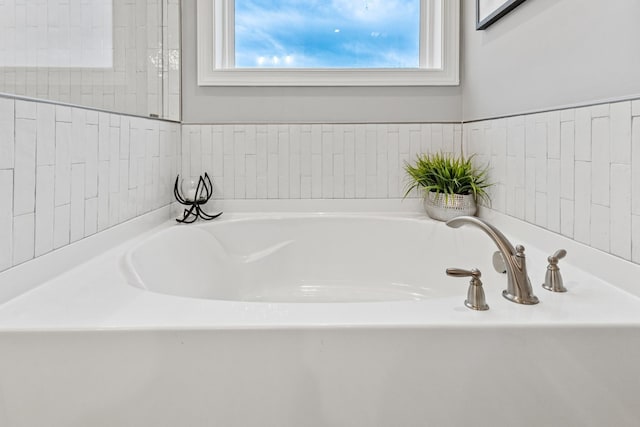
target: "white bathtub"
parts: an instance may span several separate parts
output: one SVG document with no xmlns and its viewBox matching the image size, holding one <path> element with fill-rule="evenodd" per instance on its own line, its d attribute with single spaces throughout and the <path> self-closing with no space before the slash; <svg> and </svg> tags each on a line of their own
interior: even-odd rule
<svg viewBox="0 0 640 427">
<path fill-rule="evenodd" d="M 460 252 L 474 253 L 473 244 L 486 243 L 476 237 L 469 239 L 467 247 L 461 246 L 451 233 L 439 224 L 424 218 L 347 214 L 317 214 L 295 215 L 290 214 L 228 219 L 192 227 L 174 226 L 147 238 L 127 253 L 124 265 L 130 283 L 147 290 L 164 294 L 218 300 L 283 303 L 406 301 L 458 296 L 464 292 L 464 283 L 446 279 L 443 267 L 457 265 L 470 257 Z"/>
<path fill-rule="evenodd" d="M 530 276 L 540 304 L 529 307 L 512 303 L 501 297 L 507 278 L 491 269 L 492 242 L 481 231 L 471 228 L 451 229 L 416 212 L 370 213 L 308 212 L 226 213 L 218 221 L 191 226 L 163 225 L 91 257 L 99 242 L 86 241 L 0 275 L 0 286 L 7 297 L 0 307 L 0 425 L 5 426 L 444 426 L 472 425 L 487 426 L 636 426 L 640 417 L 640 301 L 636 287 L 639 267 L 511 219 L 489 213 L 487 218 L 511 239 L 526 246 Z M 480 267 L 490 310 L 480 313 L 463 307 L 468 281 L 445 276 L 446 267 Z M 570 253 L 560 266 L 569 292 L 557 295 L 541 289 L 548 255 L 563 246 Z M 25 278 L 51 275 L 72 257 L 87 257 L 87 261 L 37 285 Z"/>
</svg>

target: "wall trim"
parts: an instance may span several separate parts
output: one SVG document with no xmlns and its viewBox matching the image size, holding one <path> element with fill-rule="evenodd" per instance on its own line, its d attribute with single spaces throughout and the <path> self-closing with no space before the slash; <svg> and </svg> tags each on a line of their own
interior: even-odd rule
<svg viewBox="0 0 640 427">
<path fill-rule="evenodd" d="M 521 112 L 511 114 L 491 116 L 483 118 L 468 120 L 464 120 L 460 123 L 464 124 L 487 121 L 520 116 L 565 110 L 569 109 L 587 107 L 629 101 L 640 100 L 640 93 L 626 96 L 607 98 L 586 102 L 582 102 L 567 104 L 550 108 L 528 110 Z"/>
<path fill-rule="evenodd" d="M 92 111 L 110 114 L 115 114 L 121 116 L 146 119 L 149 120 L 155 120 L 163 122 L 177 123 L 181 125 L 181 121 L 149 116 L 143 116 L 129 113 L 125 113 L 116 111 L 103 109 L 76 104 L 68 103 L 40 98 L 35 98 L 31 97 L 0 92 L 0 98 L 17 100 L 19 101 L 34 102 L 72 108 L 77 108 L 89 111 Z"/>
</svg>

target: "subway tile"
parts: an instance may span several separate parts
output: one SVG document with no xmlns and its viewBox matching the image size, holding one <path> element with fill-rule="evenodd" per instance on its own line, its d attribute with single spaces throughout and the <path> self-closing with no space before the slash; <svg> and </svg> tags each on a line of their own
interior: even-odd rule
<svg viewBox="0 0 640 427">
<path fill-rule="evenodd" d="M 408 158 L 410 151 L 410 134 L 408 126 L 400 126 L 398 131 L 399 135 L 399 153 L 406 154 Z M 356 155 L 364 155 L 366 143 L 365 136 L 365 130 L 363 125 L 358 125 L 356 128 Z M 432 126 L 430 125 L 423 131 L 428 132 L 428 151 L 432 152 L 434 151 L 432 139 Z"/>
<path fill-rule="evenodd" d="M 355 175 L 355 132 L 352 126 L 349 131 L 345 132 L 344 137 L 344 165 L 345 175 Z M 399 146 L 398 139 L 398 132 L 394 132 L 392 140 L 392 149 L 397 151 Z M 304 169 L 301 170 L 304 172 Z"/>
<path fill-rule="evenodd" d="M 640 117 L 634 117 L 632 123 L 632 151 L 631 155 L 632 167 L 632 213 L 636 215 L 640 215 Z"/>
<path fill-rule="evenodd" d="M 308 199 L 312 198 L 311 177 L 309 176 L 302 176 L 300 186 L 301 196 L 299 196 L 303 199 Z"/>
<path fill-rule="evenodd" d="M 84 140 L 85 174 L 85 193 L 87 198 L 97 197 L 98 185 L 98 160 L 99 156 L 98 151 L 98 141 L 99 135 L 98 126 L 93 124 L 86 124 L 84 131 Z"/>
<path fill-rule="evenodd" d="M 37 103 L 35 102 L 19 100 L 15 100 L 15 119 L 26 119 L 35 120 L 37 117 Z"/>
<path fill-rule="evenodd" d="M 574 205 L 575 213 L 574 236 L 575 240 L 588 245 L 591 243 L 591 185 L 592 178 L 591 173 L 591 162 L 576 161 L 575 166 L 575 203 Z"/>
<path fill-rule="evenodd" d="M 631 259 L 631 168 L 629 165 L 611 164 L 611 171 L 611 253 L 627 259 Z"/>
<path fill-rule="evenodd" d="M 55 177 L 55 206 L 67 205 L 70 201 L 71 169 L 70 137 L 71 131 L 71 124 L 66 122 L 57 122 L 56 124 Z"/>
<path fill-rule="evenodd" d="M 608 206 L 610 205 L 610 125 L 610 121 L 608 117 L 595 118 L 592 123 L 593 124 L 592 135 L 593 140 L 592 151 L 592 203 Z"/>
<path fill-rule="evenodd" d="M 561 122 L 565 122 L 574 121 L 575 119 L 575 109 L 571 108 L 567 109 L 564 109 L 560 111 L 560 118 Z"/>
<path fill-rule="evenodd" d="M 117 225 L 119 222 L 120 208 L 119 204 L 121 199 L 119 193 L 109 193 L 109 199 L 108 226 L 111 227 Z M 144 211 L 147 212 L 158 207 L 155 204 L 155 192 L 154 194 L 155 187 L 151 187 L 151 191 L 145 191 L 145 197 L 149 199 L 144 201 L 149 204 L 151 206 Z"/>
<path fill-rule="evenodd" d="M 313 153 L 311 161 L 311 198 L 321 198 L 323 190 L 322 187 L 322 164 L 321 166 L 322 159 L 321 154 L 317 154 Z M 313 151 L 313 145 L 312 148 Z"/>
<path fill-rule="evenodd" d="M 366 125 L 365 134 L 365 165 L 366 175 L 369 177 L 375 177 L 377 174 L 376 166 L 377 168 L 377 133 L 374 125 Z"/>
<path fill-rule="evenodd" d="M 536 165 L 535 166 L 536 182 L 535 187 L 536 191 L 545 193 L 547 190 L 547 162 L 548 152 L 547 148 L 548 142 L 548 128 L 546 122 L 536 123 L 535 142 L 536 145 L 535 152 Z"/>
<path fill-rule="evenodd" d="M 525 200 L 525 189 L 519 187 L 515 189 L 515 217 L 522 220 L 525 220 L 526 213 Z"/>
<path fill-rule="evenodd" d="M 279 185 L 278 174 L 278 163 L 279 157 L 277 153 L 269 153 L 267 159 L 268 164 L 267 171 L 267 197 L 270 199 L 277 199 L 279 195 L 278 194 Z M 320 155 L 315 155 L 312 157 L 316 158 L 317 166 L 316 172 L 317 176 L 315 177 L 314 181 L 319 181 L 320 175 L 319 171 L 320 163 Z"/>
<path fill-rule="evenodd" d="M 592 204 L 591 209 L 591 231 L 590 229 L 591 240 L 590 245 L 595 248 L 608 252 L 610 251 L 611 236 L 610 235 L 610 227 L 611 215 L 609 207 L 596 204 Z"/>
<path fill-rule="evenodd" d="M 87 110 L 85 111 L 86 117 L 86 124 L 97 125 L 99 124 L 99 114 L 97 111 Z"/>
<path fill-rule="evenodd" d="M 300 153 L 291 154 L 289 161 L 289 194 L 290 198 L 300 199 L 301 190 L 300 157 Z"/>
<path fill-rule="evenodd" d="M 212 131 L 212 176 L 223 176 L 223 160 L 224 156 L 223 151 L 223 132 L 219 130 L 216 126 Z M 263 165 L 266 169 L 266 146 L 264 145 L 266 142 L 266 138 L 264 134 L 257 134 L 257 145 L 256 149 L 257 155 L 257 164 Z"/>
<path fill-rule="evenodd" d="M 431 134 L 431 124 L 421 124 L 420 129 L 420 146 L 421 144 L 420 153 L 427 153 L 431 152 L 432 143 Z M 393 134 L 398 141 L 398 153 L 400 153 L 401 146 L 400 145 L 400 126 L 397 131 L 391 131 L 390 134 Z M 403 132 L 408 132 L 408 129 Z M 404 152 L 408 152 L 406 149 Z"/>
<path fill-rule="evenodd" d="M 506 187 L 503 183 L 498 183 L 491 187 L 492 195 L 492 202 L 491 207 L 497 211 L 502 213 L 506 213 Z"/>
<path fill-rule="evenodd" d="M 560 139 L 561 126 L 560 113 L 556 111 L 548 112 L 547 131 L 547 142 L 548 158 L 553 159 L 560 159 L 561 150 Z"/>
<path fill-rule="evenodd" d="M 561 222 L 560 189 L 561 171 L 560 160 L 554 159 L 549 159 L 547 171 L 548 175 L 547 208 L 547 228 L 554 232 L 559 233 L 561 228 Z"/>
<path fill-rule="evenodd" d="M 519 116 L 515 116 L 507 118 L 507 125 L 506 123 L 507 128 L 519 127 L 523 127 L 525 124 L 525 116 L 523 115 L 517 115 Z"/>
<path fill-rule="evenodd" d="M 632 242 L 632 256 L 631 260 L 635 263 L 640 263 L 640 215 L 632 215 L 632 232 L 631 236 Z"/>
<path fill-rule="evenodd" d="M 110 170 L 109 165 L 109 161 L 100 161 L 98 167 L 98 231 L 104 231 L 109 225 L 109 184 L 110 183 L 109 174 Z M 144 170 L 143 159 L 138 159 L 137 173 L 138 171 L 137 188 L 139 191 L 137 202 L 142 204 L 144 200 Z M 138 210 L 135 212 L 139 214 L 143 213 L 142 209 Z M 141 207 L 141 205 L 137 205 L 136 208 Z"/>
<path fill-rule="evenodd" d="M 463 152 L 462 147 L 462 126 L 458 125 L 454 125 L 454 154 L 457 156 L 461 156 Z"/>
<path fill-rule="evenodd" d="M 74 242 L 84 238 L 85 212 L 85 164 L 72 164 L 71 177 L 71 188 L 70 211 L 70 241 Z"/>
<path fill-rule="evenodd" d="M 120 134 L 119 138 L 120 148 L 119 146 L 120 159 L 128 159 L 130 151 L 130 138 L 131 134 L 130 129 L 130 125 L 131 121 L 129 117 L 123 116 L 122 115 L 119 130 Z"/>
<path fill-rule="evenodd" d="M 108 161 L 109 159 L 110 150 L 109 149 L 110 137 L 109 114 L 101 112 L 99 113 L 98 136 L 98 155 L 99 161 Z"/>
<path fill-rule="evenodd" d="M 620 102 L 611 104 L 610 110 L 611 116 L 610 128 L 611 132 L 611 163 L 629 164 L 631 156 L 631 104 L 628 100 L 627 102 Z"/>
<path fill-rule="evenodd" d="M 334 197 L 333 194 L 333 177 L 329 175 L 323 175 L 321 179 L 321 198 L 326 199 L 330 199 Z"/>
<path fill-rule="evenodd" d="M 347 175 L 346 174 L 344 183 L 345 187 L 345 198 L 352 199 L 356 197 L 355 184 L 355 176 L 353 175 Z"/>
<path fill-rule="evenodd" d="M 592 118 L 603 117 L 608 117 L 610 114 L 610 105 L 609 103 L 606 103 L 602 104 L 596 105 L 589 107 L 591 110 L 591 114 Z"/>
<path fill-rule="evenodd" d="M 560 194 L 563 199 L 574 200 L 574 178 L 575 150 L 574 142 L 575 144 L 574 121 L 561 122 L 560 149 L 561 147 L 560 160 Z"/>
<path fill-rule="evenodd" d="M 341 152 L 333 155 L 333 186 L 332 197 L 339 199 L 344 199 L 344 154 Z"/>
<path fill-rule="evenodd" d="M 533 116 L 529 115 L 525 117 L 525 157 L 530 158 L 536 158 L 537 146 L 541 133 Z"/>
<path fill-rule="evenodd" d="M 245 150 L 246 154 L 253 155 L 257 154 L 257 148 L 256 125 L 247 125 L 244 127 L 245 139 Z M 203 144 L 209 144 L 209 136 L 203 133 Z M 300 131 L 300 127 L 296 125 L 296 136 L 295 141 L 297 147 L 298 141 L 298 136 Z"/>
<path fill-rule="evenodd" d="M 0 198 L 3 202 L 0 205 L 0 271 L 7 269 L 13 265 L 13 176 L 13 170 L 0 170 Z"/>
<path fill-rule="evenodd" d="M 288 128 L 286 128 L 281 130 L 278 134 L 278 176 L 280 177 L 287 178 L 287 188 L 288 186 L 289 165 L 290 151 L 290 138 Z M 242 148 L 244 152 L 244 143 Z M 278 185 L 284 185 L 284 182 Z"/>
<path fill-rule="evenodd" d="M 422 150 L 422 134 L 419 128 L 415 129 L 409 128 L 409 157 L 415 159 Z M 431 126 L 431 148 L 434 152 L 439 151 L 444 151 L 444 135 L 441 127 L 435 127 Z M 388 134 L 379 132 L 377 137 L 376 156 L 384 150 L 386 150 L 385 142 Z"/>
<path fill-rule="evenodd" d="M 365 197 L 368 198 L 376 198 L 378 193 L 377 188 L 377 177 L 374 175 L 368 175 L 366 176 L 365 185 Z"/>
<path fill-rule="evenodd" d="M 525 148 L 525 130 L 524 126 L 516 126 L 512 127 L 507 127 L 507 155 L 513 157 L 524 158 Z"/>
<path fill-rule="evenodd" d="M 55 117 L 55 106 L 50 104 L 38 103 L 37 108 L 37 165 L 55 165 L 55 130 L 56 126 Z"/>
<path fill-rule="evenodd" d="M 71 109 L 72 108 L 63 106 L 57 105 L 56 104 L 55 110 L 56 118 L 56 122 L 62 122 L 71 123 Z"/>
<path fill-rule="evenodd" d="M 485 131 L 485 137 L 490 141 L 491 147 L 491 151 L 492 155 L 497 156 L 507 156 L 507 130 L 506 126 L 501 128 L 495 128 L 489 129 Z"/>
<path fill-rule="evenodd" d="M 592 138 L 591 110 L 587 107 L 575 109 L 575 159 L 578 161 L 591 161 L 592 145 L 591 136 Z"/>
<path fill-rule="evenodd" d="M 13 169 L 14 165 L 14 136 L 15 132 L 14 128 L 15 124 L 14 101 L 11 99 L 0 98 L 0 169 Z"/>
<path fill-rule="evenodd" d="M 69 244 L 70 238 L 70 204 L 60 205 L 55 207 L 54 216 L 54 250 Z"/>
<path fill-rule="evenodd" d="M 16 265 L 33 259 L 35 255 L 34 248 L 35 241 L 34 237 L 35 227 L 35 215 L 34 212 L 13 217 L 13 264 Z"/>
<path fill-rule="evenodd" d="M 565 236 L 570 238 L 574 238 L 574 225 L 575 221 L 574 202 L 573 200 L 561 199 L 560 208 L 561 226 L 560 233 Z"/>
<path fill-rule="evenodd" d="M 71 153 L 71 163 L 81 163 L 85 161 L 85 138 L 86 116 L 86 110 L 79 108 L 72 108 L 72 116 L 70 141 Z"/>
<path fill-rule="evenodd" d="M 389 198 L 388 187 L 388 181 L 389 173 L 387 161 L 386 152 L 383 154 L 379 152 L 377 160 L 377 173 L 376 184 L 377 192 L 375 198 Z"/>
<path fill-rule="evenodd" d="M 531 223 L 535 223 L 535 219 L 536 209 L 535 205 L 536 197 L 536 158 L 526 158 L 525 169 L 525 220 Z"/>
<path fill-rule="evenodd" d="M 548 227 L 548 210 L 547 206 L 548 202 L 548 194 L 541 192 L 535 192 L 535 224 L 541 227 L 546 228 Z"/>
<path fill-rule="evenodd" d="M 124 223 L 128 218 L 128 200 L 129 178 L 129 159 L 121 159 L 119 169 L 120 175 L 119 180 L 120 180 L 118 193 L 120 197 L 119 208 L 119 221 Z M 172 174 L 167 177 L 171 179 L 165 181 L 164 185 L 166 190 L 170 189 L 173 190 L 174 179 L 174 175 Z M 165 174 L 170 174 L 170 168 L 165 166 Z M 170 200 L 173 200 L 173 194 L 171 191 Z M 96 202 L 96 220 L 97 218 L 97 200 Z M 87 220 L 85 223 L 85 234 L 87 234 L 86 227 Z M 90 199 L 87 194 L 87 199 Z"/>
<path fill-rule="evenodd" d="M 111 127 L 110 129 L 109 148 L 109 189 L 110 193 L 116 193 L 119 191 L 120 181 L 120 173 L 119 169 L 120 163 L 120 155 L 119 151 L 120 147 L 120 134 L 119 129 Z"/>
<path fill-rule="evenodd" d="M 53 250 L 54 216 L 55 203 L 54 202 L 54 187 L 55 171 L 54 166 L 50 165 L 37 166 L 36 179 L 36 194 L 35 217 L 35 256 L 40 256 Z"/>
<path fill-rule="evenodd" d="M 232 155 L 224 155 L 223 162 L 223 198 L 227 198 L 232 199 L 235 192 L 234 162 Z M 269 161 L 269 159 L 266 160 Z"/>
<path fill-rule="evenodd" d="M 14 216 L 16 216 L 34 212 L 35 208 L 36 166 L 36 121 L 27 119 L 16 119 L 15 124 L 15 155 L 14 186 L 15 190 L 14 195 Z"/>
</svg>

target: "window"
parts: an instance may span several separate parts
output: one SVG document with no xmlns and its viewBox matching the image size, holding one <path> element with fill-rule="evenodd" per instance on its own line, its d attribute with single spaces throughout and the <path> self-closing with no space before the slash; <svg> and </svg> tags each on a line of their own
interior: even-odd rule
<svg viewBox="0 0 640 427">
<path fill-rule="evenodd" d="M 198 0 L 198 84 L 217 86 L 374 86 L 458 85 L 459 19 L 459 0 Z"/>
</svg>

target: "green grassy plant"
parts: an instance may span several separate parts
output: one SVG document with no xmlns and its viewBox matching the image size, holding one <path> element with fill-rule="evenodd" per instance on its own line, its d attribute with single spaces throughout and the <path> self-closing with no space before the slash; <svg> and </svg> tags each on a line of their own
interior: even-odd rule
<svg viewBox="0 0 640 427">
<path fill-rule="evenodd" d="M 489 196 L 485 189 L 491 185 L 487 180 L 488 167 L 476 168 L 472 162 L 473 156 L 467 158 L 441 153 L 433 154 L 419 154 L 413 164 L 405 163 L 405 169 L 408 179 L 407 189 L 404 198 L 415 189 L 422 189 L 425 193 L 425 197 L 428 192 L 435 192 L 446 196 L 455 194 L 464 195 L 472 194 L 476 202 L 489 202 Z"/>
</svg>

